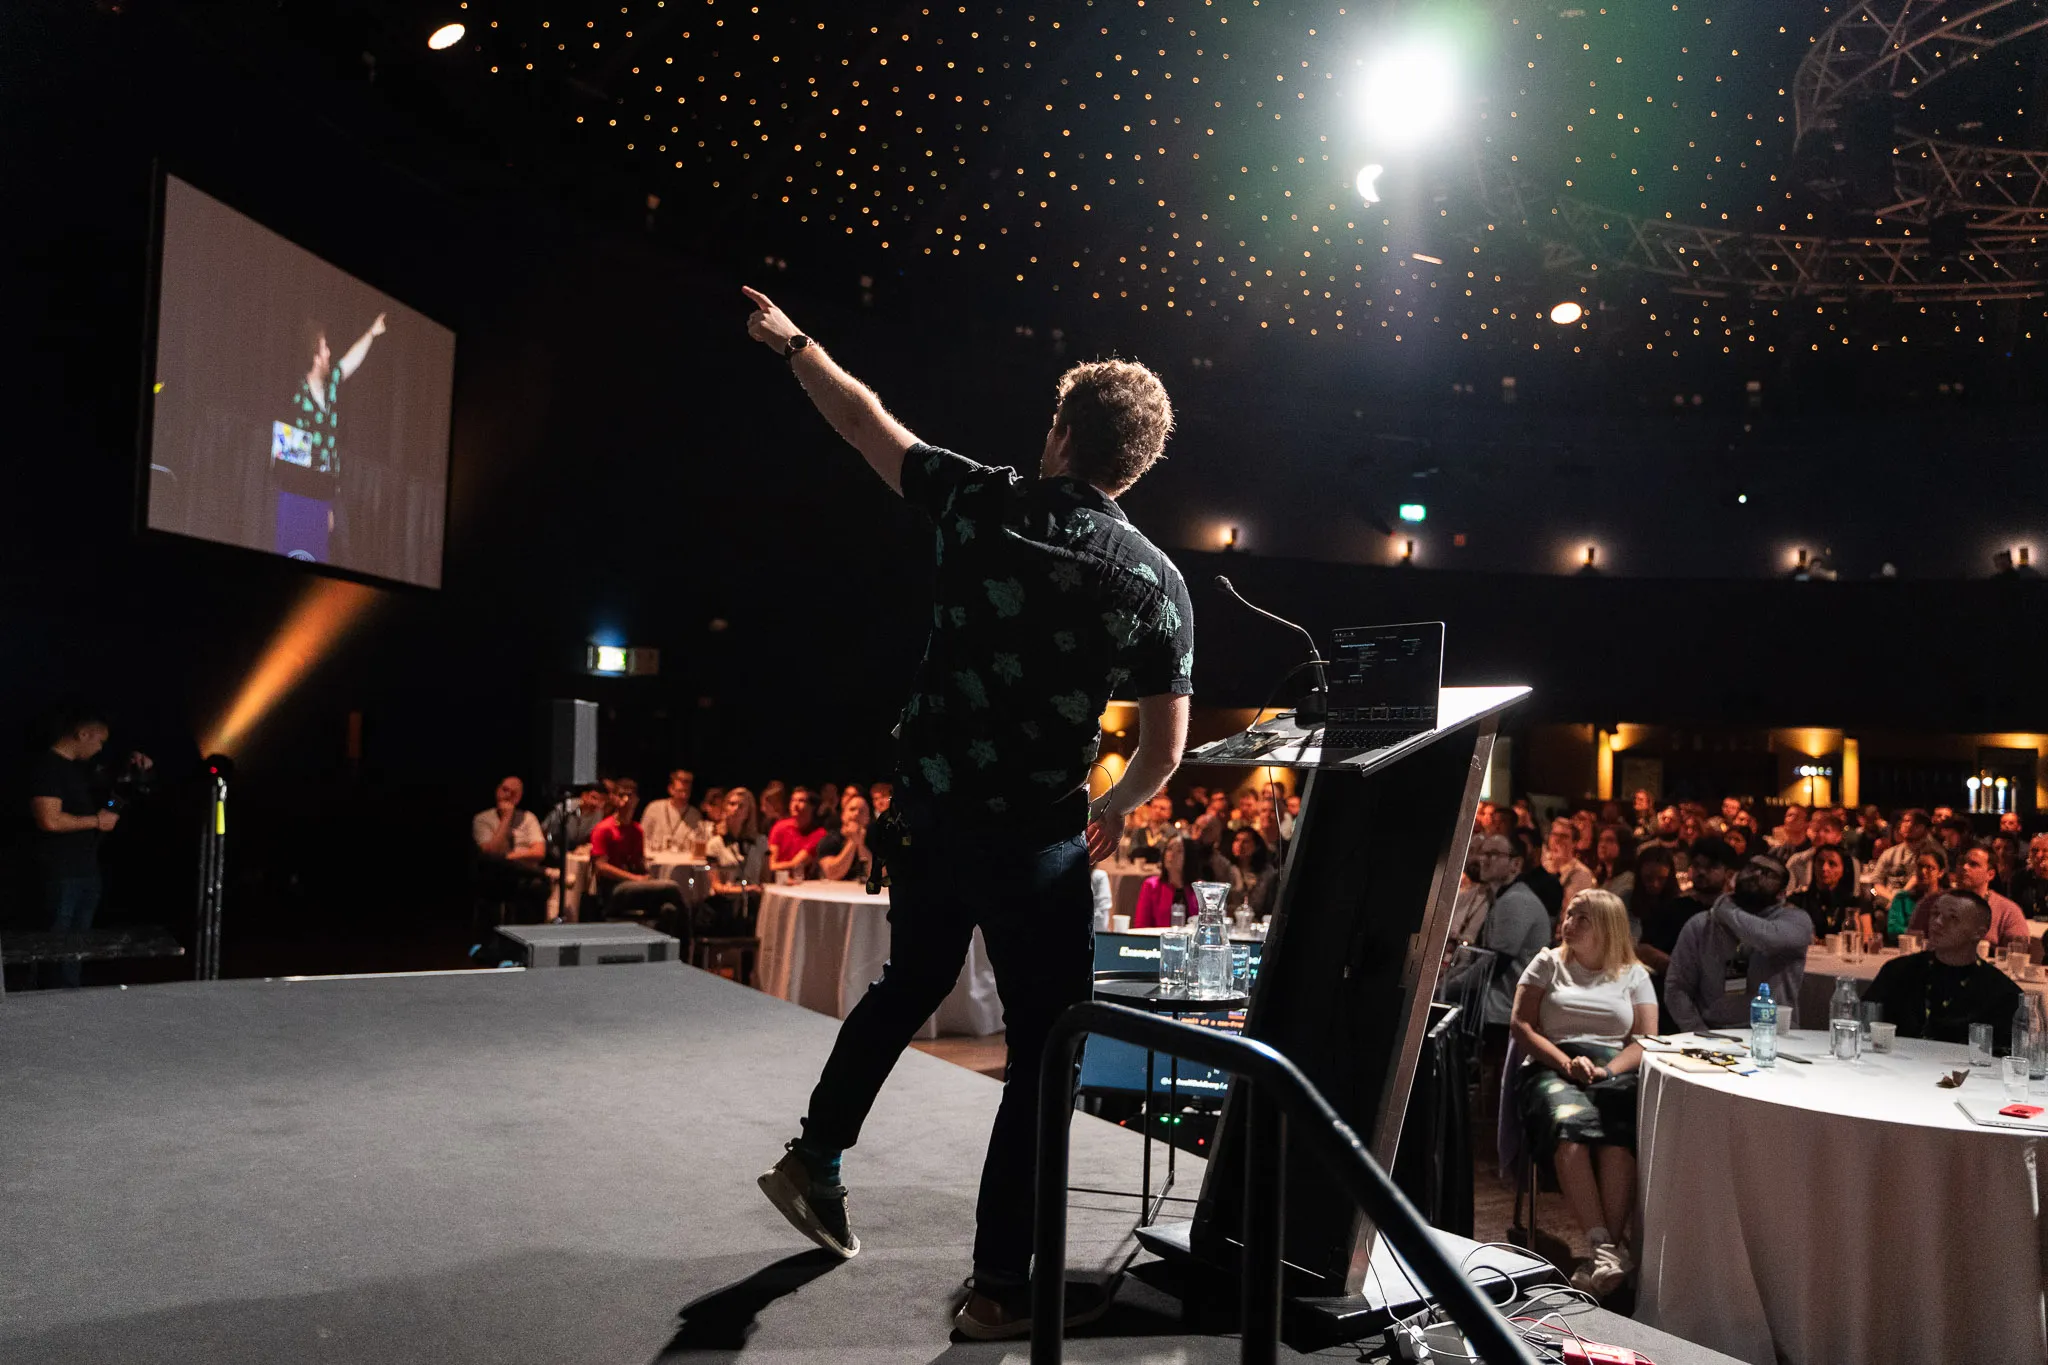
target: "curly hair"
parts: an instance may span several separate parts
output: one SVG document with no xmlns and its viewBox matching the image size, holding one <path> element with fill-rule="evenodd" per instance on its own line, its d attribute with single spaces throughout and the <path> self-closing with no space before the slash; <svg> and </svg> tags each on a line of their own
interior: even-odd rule
<svg viewBox="0 0 2048 1365">
<path fill-rule="evenodd" d="M 1058 402 L 1053 425 L 1070 433 L 1069 472 L 1115 496 L 1127 490 L 1159 459 L 1174 422 L 1170 403 L 1161 379 L 1144 365 L 1132 361 L 1102 360 L 1075 365 L 1063 374 L 1057 384 Z"/>
</svg>

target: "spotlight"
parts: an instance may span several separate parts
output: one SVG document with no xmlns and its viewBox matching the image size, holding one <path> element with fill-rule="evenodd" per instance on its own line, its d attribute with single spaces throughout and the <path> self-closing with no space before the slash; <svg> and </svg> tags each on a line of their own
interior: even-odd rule
<svg viewBox="0 0 2048 1365">
<path fill-rule="evenodd" d="M 1554 324 L 1566 326 L 1579 322 L 1585 313 L 1582 307 L 1578 302 L 1567 300 L 1556 305 L 1550 310 L 1549 317 Z"/>
<path fill-rule="evenodd" d="M 1356 182 L 1356 188 L 1363 201 L 1369 204 L 1380 202 L 1381 198 L 1376 183 L 1379 177 L 1384 171 L 1384 167 L 1377 163 L 1369 163 L 1359 171 Z"/>
<path fill-rule="evenodd" d="M 1367 70 L 1364 96 L 1366 129 L 1373 136 L 1395 146 L 1414 145 L 1442 129 L 1450 121 L 1454 104 L 1455 72 L 1448 52 L 1437 43 L 1410 41 L 1393 47 L 1375 59 Z"/>
<path fill-rule="evenodd" d="M 448 49 L 461 41 L 466 34 L 466 26 L 460 23 L 450 23 L 437 28 L 428 39 L 429 48 L 436 51 Z"/>
</svg>

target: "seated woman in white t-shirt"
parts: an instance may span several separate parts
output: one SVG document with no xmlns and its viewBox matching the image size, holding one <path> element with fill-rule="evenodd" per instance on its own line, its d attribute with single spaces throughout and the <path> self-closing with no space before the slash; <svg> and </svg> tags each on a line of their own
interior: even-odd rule
<svg viewBox="0 0 2048 1365">
<path fill-rule="evenodd" d="M 1560 922 L 1561 946 L 1543 949 L 1524 971 L 1516 988 L 1511 1027 L 1527 1058 L 1519 1084 L 1519 1105 L 1529 1139 L 1539 1154 L 1552 1157 L 1562 1192 L 1594 1249 L 1593 1262 L 1573 1275 L 1575 1286 L 1603 1296 L 1622 1286 L 1635 1264 L 1623 1241 L 1631 1222 L 1637 1174 L 1635 1155 L 1636 1086 L 1642 1054 L 1637 1037 L 1656 1031 L 1657 1008 L 1650 975 L 1634 954 L 1625 904 L 1610 892 L 1588 889 L 1567 903 Z"/>
</svg>

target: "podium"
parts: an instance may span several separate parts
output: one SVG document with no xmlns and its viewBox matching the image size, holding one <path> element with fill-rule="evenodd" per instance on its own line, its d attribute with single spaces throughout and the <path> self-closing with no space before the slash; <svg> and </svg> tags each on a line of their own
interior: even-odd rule
<svg viewBox="0 0 2048 1365">
<path fill-rule="evenodd" d="M 1442 688 L 1437 727 L 1395 745 L 1323 766 L 1317 730 L 1288 732 L 1288 719 L 1192 750 L 1185 763 L 1296 768 L 1308 771 L 1295 833 L 1244 1025 L 1244 1036 L 1270 1044 L 1295 1062 L 1369 1147 L 1381 1167 L 1392 1170 L 1481 788 L 1502 711 L 1529 695 L 1525 686 Z M 1322 1335 L 1335 1340 L 1378 1329 L 1366 1322 L 1395 1308 L 1375 1232 L 1297 1142 L 1286 1153 L 1283 1254 L 1292 1314 L 1324 1318 Z M 1228 1092 L 1192 1223 L 1160 1223 L 1139 1231 L 1142 1242 L 1169 1261 L 1189 1258 L 1217 1269 L 1234 1269 L 1242 1231 L 1245 1108 L 1235 1081 Z M 1546 1264 L 1531 1261 L 1530 1275 L 1555 1275 Z M 1330 1335 L 1336 1323 L 1360 1328 Z"/>
</svg>

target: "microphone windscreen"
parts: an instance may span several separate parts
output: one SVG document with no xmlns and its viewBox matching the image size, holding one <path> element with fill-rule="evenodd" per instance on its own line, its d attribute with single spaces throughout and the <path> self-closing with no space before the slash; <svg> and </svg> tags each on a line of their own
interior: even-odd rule
<svg viewBox="0 0 2048 1365">
<path fill-rule="evenodd" d="M 1220 588 L 1228 592 L 1234 592 L 1234 588 L 1227 576 L 1219 574 L 1214 576 L 1213 582 Z"/>
</svg>

